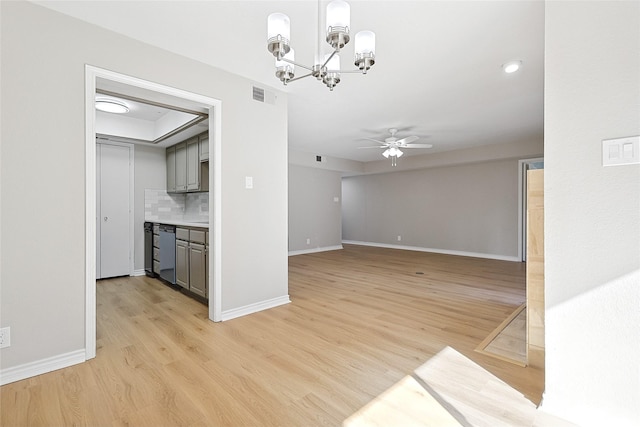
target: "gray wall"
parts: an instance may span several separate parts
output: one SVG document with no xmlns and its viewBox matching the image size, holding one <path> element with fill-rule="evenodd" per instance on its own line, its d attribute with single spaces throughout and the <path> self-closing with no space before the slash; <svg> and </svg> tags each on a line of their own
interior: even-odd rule
<svg viewBox="0 0 640 427">
<path fill-rule="evenodd" d="M 140 270 L 144 269 L 144 226 L 145 208 L 144 189 L 166 189 L 166 161 L 165 148 L 151 147 L 138 144 L 134 146 L 134 187 L 134 270 Z"/>
<path fill-rule="evenodd" d="M 518 193 L 518 161 L 513 159 L 488 162 L 361 176 L 343 178 L 343 240 L 461 252 L 503 257 L 517 257 Z M 399 234 L 402 240 L 396 240 Z"/>
<path fill-rule="evenodd" d="M 308 251 L 341 246 L 341 172 L 307 167 L 289 164 L 289 252 Z M 339 201 L 333 201 L 336 196 Z M 305 242 L 310 238 L 310 244 Z"/>
<path fill-rule="evenodd" d="M 640 135 L 640 2 L 546 2 L 545 26 L 545 219 L 546 387 L 542 408 L 583 426 L 624 425 L 640 425 L 640 238 L 640 165 L 602 167 L 602 139 Z"/>
<path fill-rule="evenodd" d="M 222 312 L 287 296 L 287 98 L 278 90 L 274 106 L 251 100 L 251 81 L 54 12 L 28 2 L 1 2 L 1 94 L 2 98 L 1 213 L 1 325 L 11 327 L 12 346 L 1 350 L 1 370 L 85 349 L 85 339 L 85 64 L 91 65 L 222 100 L 222 233 Z M 254 190 L 244 190 L 244 176 L 254 176 Z"/>
</svg>

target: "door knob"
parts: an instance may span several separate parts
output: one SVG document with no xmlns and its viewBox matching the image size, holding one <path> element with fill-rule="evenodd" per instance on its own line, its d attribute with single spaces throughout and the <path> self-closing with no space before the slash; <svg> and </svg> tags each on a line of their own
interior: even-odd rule
<svg viewBox="0 0 640 427">
<path fill-rule="evenodd" d="M 106 215 L 104 218 L 105 223 L 107 221 L 108 219 L 108 218 Z"/>
</svg>

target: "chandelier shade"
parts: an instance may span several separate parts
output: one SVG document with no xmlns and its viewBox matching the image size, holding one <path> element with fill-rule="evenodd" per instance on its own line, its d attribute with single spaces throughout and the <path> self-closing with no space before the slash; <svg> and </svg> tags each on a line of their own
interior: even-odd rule
<svg viewBox="0 0 640 427">
<path fill-rule="evenodd" d="M 282 59 L 275 58 L 276 75 L 279 79 L 285 83 L 293 78 L 295 74 L 295 52 L 292 48 Z"/>
<path fill-rule="evenodd" d="M 346 29 L 350 26 L 350 8 L 349 4 L 345 1 L 341 0 L 335 0 L 328 4 L 326 10 L 326 25 L 327 29 L 334 27 L 338 27 Z"/>
<path fill-rule="evenodd" d="M 355 51 L 356 55 L 361 54 L 375 54 L 375 32 L 364 30 L 357 33 L 355 37 Z"/>
<path fill-rule="evenodd" d="M 340 57 L 336 54 L 329 54 L 325 56 L 325 62 L 326 64 L 324 70 L 325 75 L 324 76 L 323 81 L 332 92 L 334 88 L 340 81 Z"/>
<path fill-rule="evenodd" d="M 355 37 L 355 59 L 354 63 L 364 74 L 375 64 L 375 33 L 368 30 L 364 30 L 357 33 Z"/>
<path fill-rule="evenodd" d="M 268 49 L 276 58 L 280 59 L 290 51 L 290 19 L 286 14 L 280 13 L 273 13 L 268 16 L 267 23 L 267 31 Z"/>
</svg>

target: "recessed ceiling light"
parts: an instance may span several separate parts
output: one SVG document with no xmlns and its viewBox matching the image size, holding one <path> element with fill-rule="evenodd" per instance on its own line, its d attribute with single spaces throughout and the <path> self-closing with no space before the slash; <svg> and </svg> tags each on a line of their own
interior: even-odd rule
<svg viewBox="0 0 640 427">
<path fill-rule="evenodd" d="M 127 105 L 123 102 L 115 100 L 109 99 L 97 99 L 95 104 L 96 109 L 106 112 L 120 114 L 128 113 L 130 111 Z"/>
<path fill-rule="evenodd" d="M 517 60 L 519 61 L 514 61 L 508 62 L 502 65 L 502 67 L 505 73 L 509 73 L 507 74 L 513 73 L 519 70 L 522 64 L 522 61 Z"/>
</svg>

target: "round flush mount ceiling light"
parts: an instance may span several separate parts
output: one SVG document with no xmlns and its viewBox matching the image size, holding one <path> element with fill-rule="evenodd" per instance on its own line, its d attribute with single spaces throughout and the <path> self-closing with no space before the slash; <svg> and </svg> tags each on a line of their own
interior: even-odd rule
<svg viewBox="0 0 640 427">
<path fill-rule="evenodd" d="M 505 73 L 509 74 L 513 73 L 517 71 L 521 68 L 522 64 L 522 61 L 516 60 L 518 61 L 511 61 L 506 63 L 502 65 L 502 67 Z"/>
<path fill-rule="evenodd" d="M 120 114 L 128 113 L 130 110 L 128 106 L 123 102 L 111 99 L 97 99 L 95 103 L 96 109 L 106 112 Z"/>
</svg>

